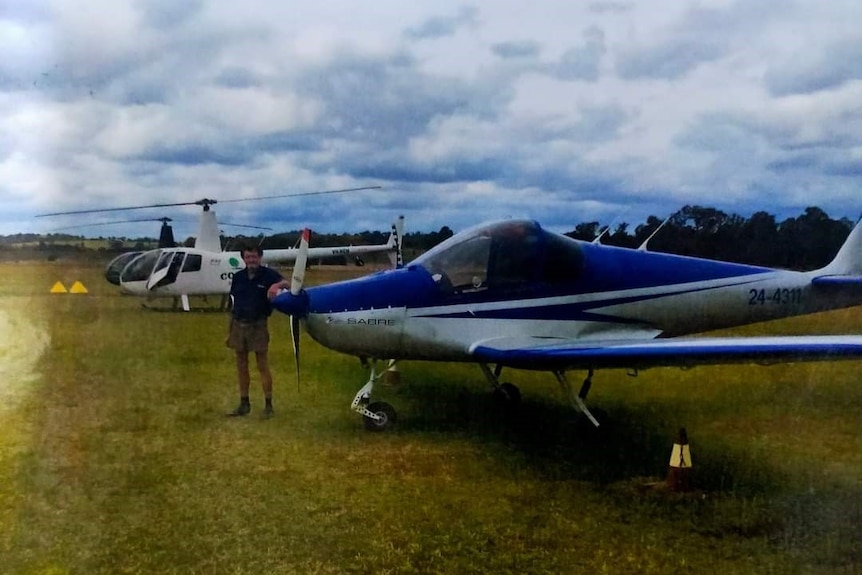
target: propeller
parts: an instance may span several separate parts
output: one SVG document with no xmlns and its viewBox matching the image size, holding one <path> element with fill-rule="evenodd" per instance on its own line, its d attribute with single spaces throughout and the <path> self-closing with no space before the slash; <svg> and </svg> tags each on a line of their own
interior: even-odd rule
<svg viewBox="0 0 862 575">
<path fill-rule="evenodd" d="M 69 211 L 39 214 L 34 217 L 43 217 L 64 215 L 111 212 L 140 209 L 153 208 L 161 208 L 194 205 L 198 205 L 202 206 L 204 211 L 209 211 L 211 205 L 217 204 L 219 200 L 204 198 L 203 199 L 191 202 L 164 203 L 156 204 L 121 207 L 94 209 Z M 222 203 L 231 203 L 281 198 L 292 197 L 297 197 L 330 194 L 376 189 L 380 189 L 382 186 L 366 186 L 352 188 L 284 194 L 227 200 L 223 200 Z"/>
<path fill-rule="evenodd" d="M 307 228 L 303 230 L 300 242 L 299 251 L 296 258 L 291 281 L 290 293 L 295 296 L 299 295 L 302 289 L 307 261 L 310 236 L 310 230 Z"/>
<path fill-rule="evenodd" d="M 297 256 L 293 270 L 289 295 L 293 301 L 292 310 L 290 317 L 290 325 L 295 361 L 297 388 L 298 392 L 300 385 L 300 357 L 299 353 L 300 333 L 300 319 L 307 311 L 307 296 L 302 290 L 307 263 L 310 235 L 310 230 L 306 228 L 303 231 Z"/>
</svg>

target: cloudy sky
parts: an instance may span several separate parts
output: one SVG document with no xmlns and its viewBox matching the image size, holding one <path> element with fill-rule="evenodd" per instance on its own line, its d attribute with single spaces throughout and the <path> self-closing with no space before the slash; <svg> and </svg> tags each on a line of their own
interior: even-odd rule
<svg viewBox="0 0 862 575">
<path fill-rule="evenodd" d="M 858 0 L 680 0 L 405 2 L 400 0 L 295 2 L 194 0 L 0 0 L 0 234 L 50 230 L 71 224 L 166 216 L 191 223 L 174 225 L 180 236 L 194 234 L 196 206 L 89 216 L 34 218 L 46 212 L 214 199 L 226 200 L 376 185 L 382 190 L 336 195 L 216 204 L 219 220 L 292 230 L 308 225 L 321 231 L 384 230 L 398 213 L 406 215 L 408 230 L 458 229 L 493 218 L 531 216 L 553 230 L 566 231 L 583 221 L 642 223 L 648 215 L 665 216 L 687 204 L 708 205 L 747 216 L 762 209 L 782 218 L 798 215 L 808 205 L 819 205 L 831 216 L 857 218 L 862 210 L 862 3 Z M 159 224 L 141 223 L 80 230 L 87 235 L 155 235 Z"/>
</svg>

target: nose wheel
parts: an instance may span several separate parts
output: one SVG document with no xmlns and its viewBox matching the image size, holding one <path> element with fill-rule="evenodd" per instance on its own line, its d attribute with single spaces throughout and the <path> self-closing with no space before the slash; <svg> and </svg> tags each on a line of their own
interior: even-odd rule
<svg viewBox="0 0 862 575">
<path fill-rule="evenodd" d="M 355 396 L 351 405 L 351 409 L 363 416 L 364 428 L 369 431 L 379 432 L 392 428 L 396 422 L 397 418 L 394 408 L 386 402 L 378 401 L 370 401 L 375 382 L 383 376 L 386 371 L 378 372 L 376 360 L 371 360 L 370 365 L 370 374 L 368 380 Z M 390 368 L 396 362 L 390 362 Z M 369 365 L 364 361 L 364 365 Z"/>
<path fill-rule="evenodd" d="M 385 402 L 373 402 L 366 407 L 363 416 L 364 428 L 369 431 L 379 432 L 391 428 L 395 423 L 397 419 L 396 413 L 393 407 L 389 404 Z"/>
</svg>

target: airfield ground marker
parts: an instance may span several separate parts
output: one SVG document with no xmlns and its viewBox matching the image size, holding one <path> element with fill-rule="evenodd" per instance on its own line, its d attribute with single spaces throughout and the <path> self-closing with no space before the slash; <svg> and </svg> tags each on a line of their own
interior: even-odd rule
<svg viewBox="0 0 862 575">
<path fill-rule="evenodd" d="M 685 428 L 680 428 L 678 436 L 673 446 L 669 464 L 667 483 L 669 487 L 672 491 L 687 491 L 691 488 L 689 480 L 692 467 L 692 462 L 690 448 Z"/>
<path fill-rule="evenodd" d="M 79 281 L 75 281 L 71 288 L 67 289 L 63 283 L 59 281 L 57 281 L 50 290 L 50 293 L 55 294 L 66 293 L 81 294 L 85 294 L 89 293 L 86 287 Z"/>
</svg>

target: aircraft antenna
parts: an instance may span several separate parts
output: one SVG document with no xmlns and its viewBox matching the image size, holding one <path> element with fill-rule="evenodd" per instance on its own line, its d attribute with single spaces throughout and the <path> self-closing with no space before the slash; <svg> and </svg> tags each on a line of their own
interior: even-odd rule
<svg viewBox="0 0 862 575">
<path fill-rule="evenodd" d="M 639 251 L 648 251 L 648 244 L 651 239 L 667 224 L 676 213 L 674 213 L 667 217 L 650 235 L 638 248 Z"/>
</svg>

